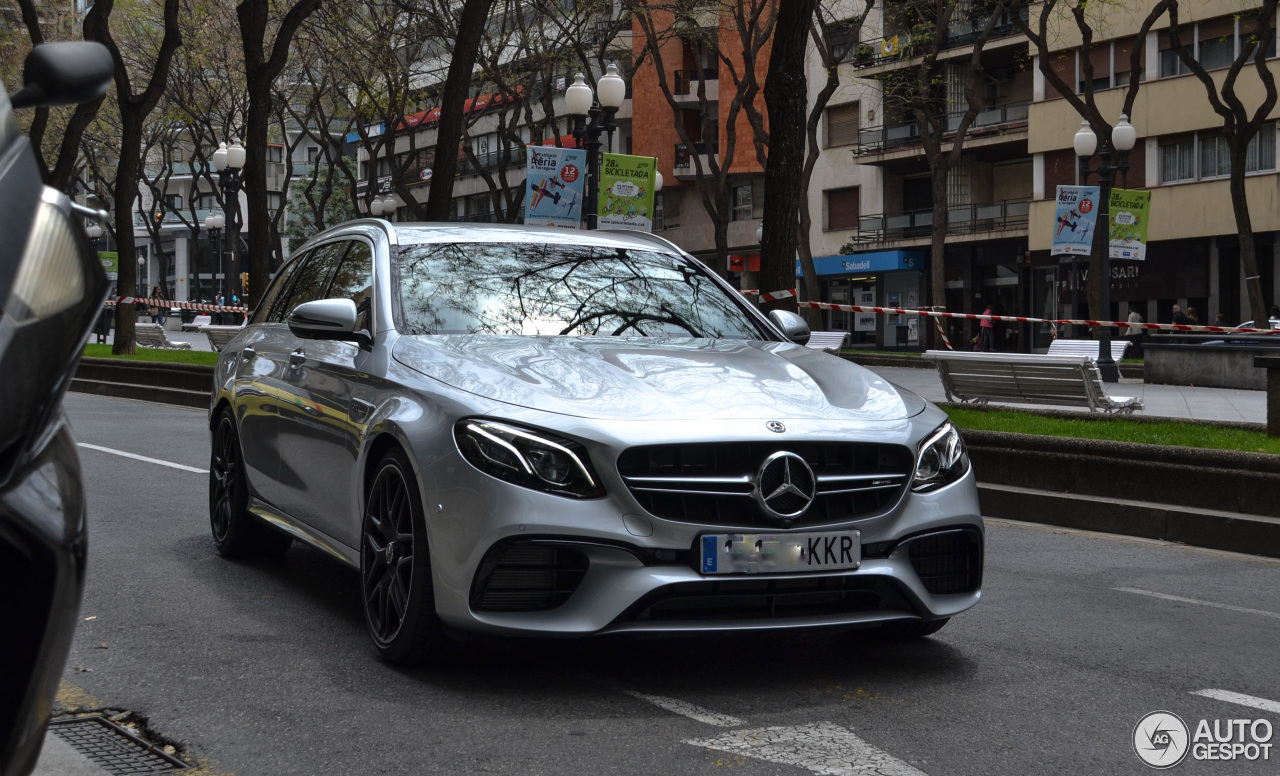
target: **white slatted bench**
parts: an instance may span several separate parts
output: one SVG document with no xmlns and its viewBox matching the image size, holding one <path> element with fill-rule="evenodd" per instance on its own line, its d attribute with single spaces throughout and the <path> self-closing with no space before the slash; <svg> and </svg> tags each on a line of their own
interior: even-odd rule
<svg viewBox="0 0 1280 776">
<path fill-rule="evenodd" d="M 243 326 L 234 326 L 206 325 L 198 329 L 205 334 L 213 351 L 219 352 L 239 334 L 243 330 Z"/>
<path fill-rule="evenodd" d="M 203 326 L 211 325 L 211 316 L 206 314 L 205 315 L 196 315 L 191 322 L 182 324 L 181 328 L 184 331 L 197 331 Z"/>
<path fill-rule="evenodd" d="M 848 337 L 848 331 L 834 331 L 830 332 L 814 331 L 810 333 L 810 338 L 806 344 L 808 348 L 839 354 Z"/>
<path fill-rule="evenodd" d="M 1084 355 L 1096 360 L 1099 353 L 1099 344 L 1097 340 L 1072 339 L 1054 339 L 1049 344 L 1048 355 L 1056 356 L 1060 355 L 1067 356 Z M 1112 358 L 1116 363 L 1120 362 L 1131 343 L 1128 339 L 1112 338 L 1111 343 Z"/>
<path fill-rule="evenodd" d="M 157 349 L 185 350 L 191 348 L 190 343 L 170 341 L 166 336 L 161 326 L 153 323 L 135 323 L 135 339 L 138 346 Z"/>
<path fill-rule="evenodd" d="M 1073 356 L 958 352 L 929 350 L 922 355 L 937 367 L 948 401 L 984 405 L 991 401 L 1006 403 L 1088 407 L 1092 411 L 1127 414 L 1142 408 L 1142 402 L 1136 398 L 1106 395 L 1099 371 L 1093 359 L 1082 355 Z"/>
</svg>

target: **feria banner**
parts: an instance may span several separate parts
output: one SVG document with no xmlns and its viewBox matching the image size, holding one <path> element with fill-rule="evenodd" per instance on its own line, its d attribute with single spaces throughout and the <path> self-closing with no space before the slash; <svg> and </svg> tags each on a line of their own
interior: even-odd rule
<svg viewBox="0 0 1280 776">
<path fill-rule="evenodd" d="M 1114 259 L 1145 260 L 1151 196 L 1151 191 L 1120 189 L 1112 189 L 1109 204 L 1109 258 Z"/>
<path fill-rule="evenodd" d="M 528 187 L 525 214 L 525 225 L 548 226 L 572 229 L 581 229 L 582 207 L 584 195 L 586 152 L 580 149 L 530 145 L 526 148 L 528 153 L 526 182 Z"/>
<path fill-rule="evenodd" d="M 648 157 L 603 153 L 598 208 L 598 227 L 629 229 L 651 232 L 656 178 L 656 158 Z"/>
<path fill-rule="evenodd" d="M 1051 255 L 1086 255 L 1090 254 L 1097 217 L 1097 206 L 1099 202 L 1099 186 L 1058 186 L 1055 212 L 1056 220 L 1054 235 L 1051 246 Z"/>
</svg>

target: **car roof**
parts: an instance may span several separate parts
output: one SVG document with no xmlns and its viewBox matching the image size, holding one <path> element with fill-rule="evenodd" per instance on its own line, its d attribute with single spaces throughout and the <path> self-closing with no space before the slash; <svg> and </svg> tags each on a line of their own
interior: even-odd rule
<svg viewBox="0 0 1280 776">
<path fill-rule="evenodd" d="M 358 231 L 374 226 L 386 234 L 391 244 L 400 246 L 420 244 L 468 242 L 488 242 L 540 244 L 551 243 L 637 250 L 652 250 L 680 254 L 684 254 L 677 246 L 663 238 L 649 233 L 631 230 L 580 230 L 527 226 L 515 224 L 469 223 L 394 223 L 381 219 L 365 218 L 341 224 L 312 237 L 308 244 L 349 231 Z"/>
</svg>

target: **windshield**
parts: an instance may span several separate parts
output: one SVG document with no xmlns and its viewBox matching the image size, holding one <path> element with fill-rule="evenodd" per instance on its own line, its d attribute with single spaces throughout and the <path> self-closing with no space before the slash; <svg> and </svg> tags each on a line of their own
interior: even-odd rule
<svg viewBox="0 0 1280 776">
<path fill-rule="evenodd" d="M 458 334 L 637 336 L 769 339 L 732 296 L 695 265 L 676 255 L 647 251 L 564 244 L 493 243 L 444 243 L 401 246 L 398 263 L 403 322 L 409 333 Z"/>
</svg>

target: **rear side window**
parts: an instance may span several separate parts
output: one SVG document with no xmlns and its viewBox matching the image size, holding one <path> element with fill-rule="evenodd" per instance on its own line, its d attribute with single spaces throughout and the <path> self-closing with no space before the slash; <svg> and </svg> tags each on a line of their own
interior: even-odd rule
<svg viewBox="0 0 1280 776">
<path fill-rule="evenodd" d="M 286 322 L 291 311 L 301 304 L 323 298 L 331 277 L 342 258 L 349 244 L 348 242 L 334 242 L 319 247 L 307 257 L 301 267 L 295 272 L 296 278 L 289 289 L 287 298 L 278 308 L 273 310 L 271 320 L 275 322 Z"/>
<path fill-rule="evenodd" d="M 370 320 L 373 290 L 372 248 L 362 241 L 352 241 L 345 257 L 335 273 L 326 298 L 349 298 L 356 304 L 357 312 L 356 330 L 370 331 Z"/>
<path fill-rule="evenodd" d="M 297 267 L 301 265 L 305 258 L 298 258 L 288 263 L 278 271 L 275 278 L 268 288 L 267 293 L 254 311 L 251 322 L 255 324 L 274 319 L 271 312 L 276 304 L 281 298 L 283 290 L 287 288 L 290 280 Z"/>
</svg>

